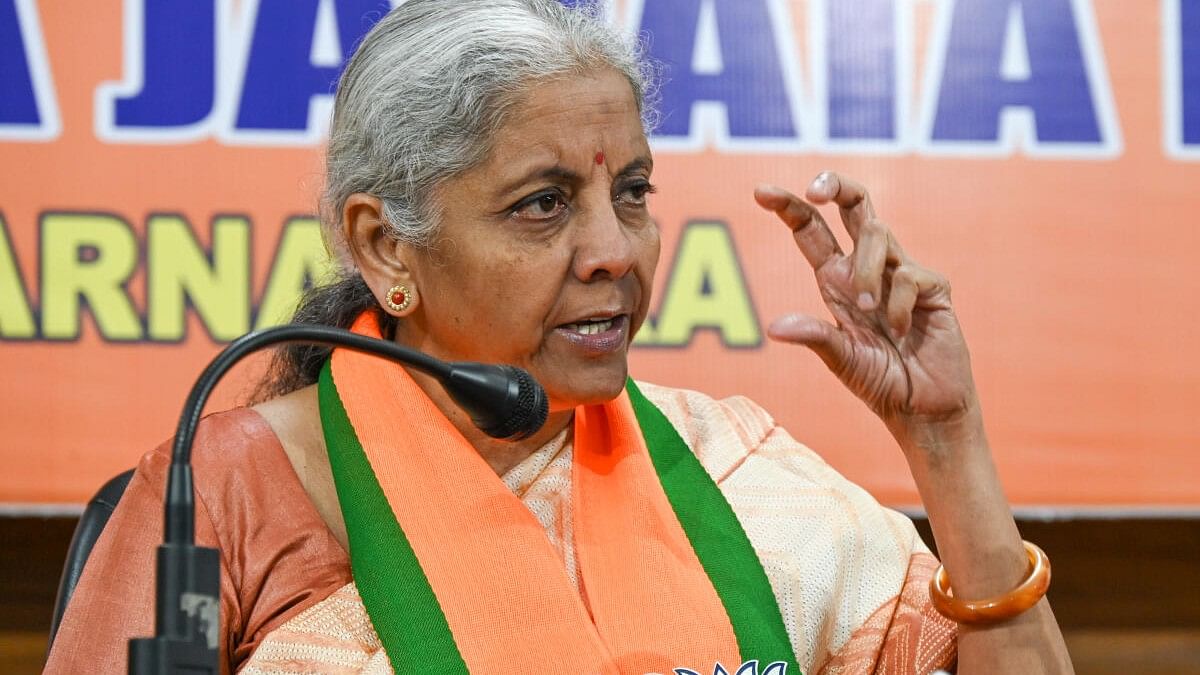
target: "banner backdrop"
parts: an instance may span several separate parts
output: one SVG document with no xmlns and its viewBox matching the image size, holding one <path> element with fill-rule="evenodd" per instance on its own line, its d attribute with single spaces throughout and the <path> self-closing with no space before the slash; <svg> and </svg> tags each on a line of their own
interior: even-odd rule
<svg viewBox="0 0 1200 675">
<path fill-rule="evenodd" d="M 969 342 L 995 453 L 1010 497 L 1019 504 L 1193 507 L 1200 503 L 1200 357 L 1199 229 L 1194 215 L 1200 196 L 1200 0 L 1126 2 L 1078 0 L 647 0 L 610 6 L 611 20 L 641 35 L 664 70 L 652 209 L 664 236 L 652 318 L 633 349 L 633 374 L 640 379 L 757 400 L 797 437 L 888 504 L 918 503 L 902 457 L 881 424 L 803 348 L 768 343 L 764 326 L 786 311 L 824 312 L 811 273 L 785 228 L 753 204 L 751 190 L 762 181 L 801 190 L 823 168 L 839 170 L 868 184 L 881 214 L 915 258 L 949 276 Z M 377 0 L 54 1 L 0 0 L 0 486 L 0 503 L 77 503 L 171 434 L 189 385 L 222 344 L 246 331 L 281 321 L 326 264 L 314 213 L 331 84 L 356 40 L 388 7 Z M 212 409 L 235 405 L 259 371 L 251 364 L 221 389 Z"/>
</svg>

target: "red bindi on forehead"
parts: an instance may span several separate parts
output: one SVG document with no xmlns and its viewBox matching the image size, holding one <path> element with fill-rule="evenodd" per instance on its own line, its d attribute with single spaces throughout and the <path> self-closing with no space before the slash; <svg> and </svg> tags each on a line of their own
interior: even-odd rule
<svg viewBox="0 0 1200 675">
<path fill-rule="evenodd" d="M 597 165 L 603 165 L 605 161 L 605 156 L 602 151 L 598 151 L 595 155 L 594 160 Z"/>
</svg>

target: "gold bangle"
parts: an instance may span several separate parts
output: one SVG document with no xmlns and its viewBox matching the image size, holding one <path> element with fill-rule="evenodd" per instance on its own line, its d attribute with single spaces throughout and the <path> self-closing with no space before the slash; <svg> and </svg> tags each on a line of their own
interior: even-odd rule
<svg viewBox="0 0 1200 675">
<path fill-rule="evenodd" d="M 944 616 L 960 624 L 983 625 L 1001 622 L 1017 616 L 1034 606 L 1045 594 L 1050 584 L 1051 574 L 1050 562 L 1043 550 L 1028 541 L 1022 541 L 1031 566 L 1026 577 L 1014 590 L 1002 595 L 975 601 L 965 601 L 953 597 L 945 567 L 940 565 L 929 583 L 930 596 L 935 609 Z"/>
</svg>

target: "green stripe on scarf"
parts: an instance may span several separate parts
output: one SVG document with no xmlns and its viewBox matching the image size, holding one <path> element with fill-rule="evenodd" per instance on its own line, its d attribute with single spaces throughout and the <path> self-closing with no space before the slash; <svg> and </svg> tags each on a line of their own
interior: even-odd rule
<svg viewBox="0 0 1200 675">
<path fill-rule="evenodd" d="M 626 388 L 653 463 L 669 501 L 695 552 L 719 596 L 731 621 L 743 660 L 759 659 L 760 663 L 782 660 L 787 663 L 789 673 L 800 673 L 776 599 L 764 569 L 740 523 L 719 488 L 664 414 L 644 396 L 630 377 Z"/>
<path fill-rule="evenodd" d="M 318 392 L 322 426 L 340 505 L 348 534 L 353 577 L 374 628 L 386 650 L 395 673 L 465 674 L 468 670 L 430 585 L 377 480 L 339 397 L 332 375 L 330 362 L 326 362 L 319 379 Z"/>
</svg>

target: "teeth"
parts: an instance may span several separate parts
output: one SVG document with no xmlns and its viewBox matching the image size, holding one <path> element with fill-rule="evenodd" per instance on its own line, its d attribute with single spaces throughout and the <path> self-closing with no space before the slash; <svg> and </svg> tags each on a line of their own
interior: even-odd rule
<svg viewBox="0 0 1200 675">
<path fill-rule="evenodd" d="M 591 335 L 601 333 L 607 331 L 613 326 L 613 319 L 604 319 L 602 320 L 590 320 L 587 322 L 569 324 L 565 327 L 569 330 L 585 335 Z"/>
</svg>

